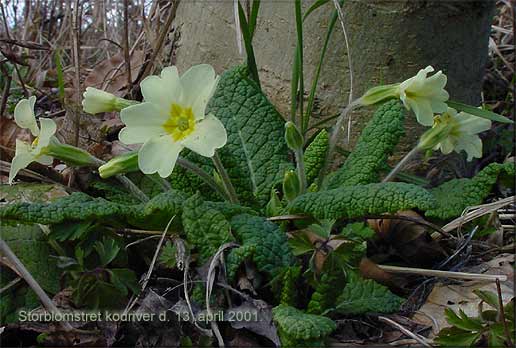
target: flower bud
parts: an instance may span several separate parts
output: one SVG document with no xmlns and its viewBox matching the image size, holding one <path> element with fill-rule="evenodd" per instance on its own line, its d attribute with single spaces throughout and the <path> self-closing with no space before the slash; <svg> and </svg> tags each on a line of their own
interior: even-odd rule
<svg viewBox="0 0 516 348">
<path fill-rule="evenodd" d="M 281 202 L 275 189 L 273 188 L 270 195 L 270 199 L 266 206 L 266 213 L 267 217 L 270 217 L 280 215 L 283 208 Z"/>
<path fill-rule="evenodd" d="M 290 121 L 289 121 L 285 123 L 285 138 L 287 145 L 290 149 L 294 151 L 302 149 L 304 144 L 303 136 L 294 123 Z"/>
<path fill-rule="evenodd" d="M 98 160 L 86 151 L 76 147 L 66 144 L 62 144 L 57 141 L 51 141 L 49 145 L 46 148 L 45 154 L 60 160 L 71 166 L 76 166 L 76 167 L 96 165 L 98 164 Z"/>
<path fill-rule="evenodd" d="M 376 104 L 385 100 L 393 98 L 399 98 L 399 88 L 400 84 L 391 84 L 389 85 L 385 85 L 374 87 L 370 89 L 358 100 L 358 104 L 364 105 L 364 106 Z"/>
<path fill-rule="evenodd" d="M 300 181 L 297 174 L 294 170 L 290 170 L 285 173 L 283 183 L 283 193 L 287 200 L 290 201 L 294 200 L 300 193 L 301 191 L 301 186 Z"/>
<path fill-rule="evenodd" d="M 132 105 L 136 104 L 137 102 L 120 98 L 110 93 L 91 87 L 87 87 L 85 92 L 83 94 L 83 99 L 82 103 L 84 111 L 90 114 L 95 114 L 105 112 L 120 111 L 125 108 Z"/>
<path fill-rule="evenodd" d="M 133 151 L 113 158 L 109 161 L 98 168 L 98 170 L 100 177 L 105 179 L 111 177 L 115 175 L 138 171 L 138 151 Z"/>
</svg>

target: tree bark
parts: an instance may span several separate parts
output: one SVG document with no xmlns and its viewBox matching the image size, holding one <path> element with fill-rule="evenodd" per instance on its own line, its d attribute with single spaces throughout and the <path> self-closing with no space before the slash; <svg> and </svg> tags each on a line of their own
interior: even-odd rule
<svg viewBox="0 0 516 348">
<path fill-rule="evenodd" d="M 354 71 L 354 98 L 358 97 L 369 88 L 379 84 L 399 82 L 412 76 L 420 69 L 430 65 L 448 75 L 447 87 L 452 99 L 479 105 L 484 68 L 487 60 L 489 32 L 494 8 L 494 1 L 488 0 L 472 1 L 358 0 L 347 0 L 343 8 L 346 25 L 349 35 Z M 240 56 L 237 46 L 232 1 L 182 1 L 178 9 L 176 29 L 180 34 L 180 41 L 175 52 L 174 62 L 182 72 L 192 64 L 207 63 L 212 64 L 218 72 L 245 61 L 245 51 Z M 290 99 L 290 79 L 294 48 L 296 40 L 294 6 L 291 1 L 262 1 L 253 43 L 263 89 L 284 116 L 288 114 Z M 336 24 L 321 74 L 313 121 L 333 115 L 348 103 L 349 77 L 347 53 L 340 24 Z M 304 38 L 305 86 L 310 86 L 334 7 L 331 1 L 310 15 L 304 24 Z M 407 138 L 401 145 L 402 150 L 408 151 L 422 130 L 415 121 L 415 117 L 407 117 Z M 372 113 L 366 111 L 359 111 L 353 115 L 351 147 Z M 314 1 L 303 1 L 304 9 L 308 8 Z"/>
</svg>

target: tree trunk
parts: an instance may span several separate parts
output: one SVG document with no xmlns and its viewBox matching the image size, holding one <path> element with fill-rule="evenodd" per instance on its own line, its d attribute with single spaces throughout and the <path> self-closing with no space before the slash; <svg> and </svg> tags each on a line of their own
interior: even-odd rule
<svg viewBox="0 0 516 348">
<path fill-rule="evenodd" d="M 486 0 L 481 1 L 347 0 L 343 9 L 350 41 L 354 75 L 354 98 L 358 97 L 369 88 L 379 84 L 398 82 L 412 76 L 420 69 L 430 65 L 448 74 L 448 89 L 452 99 L 476 105 L 480 102 L 480 95 L 483 73 L 486 62 L 491 20 L 494 8 L 494 1 Z M 218 72 L 245 61 L 245 50 L 240 56 L 237 46 L 233 6 L 233 1 L 182 1 L 178 10 L 176 25 L 180 38 L 173 61 L 182 72 L 190 65 L 201 63 L 211 63 Z M 290 99 L 290 82 L 292 59 L 296 40 L 294 6 L 291 1 L 262 1 L 253 44 L 263 88 L 284 116 L 288 114 Z M 340 24 L 337 22 L 322 70 L 313 121 L 333 115 L 347 104 L 350 83 L 347 53 Z M 304 38 L 305 86 L 310 86 L 334 7 L 331 1 L 310 15 L 304 25 Z M 417 139 L 422 129 L 415 123 L 415 116 L 407 119 L 407 140 L 402 143 L 403 150 L 407 150 Z M 361 111 L 353 115 L 351 146 L 370 116 L 370 112 Z M 305 10 L 314 1 L 304 1 Z"/>
</svg>

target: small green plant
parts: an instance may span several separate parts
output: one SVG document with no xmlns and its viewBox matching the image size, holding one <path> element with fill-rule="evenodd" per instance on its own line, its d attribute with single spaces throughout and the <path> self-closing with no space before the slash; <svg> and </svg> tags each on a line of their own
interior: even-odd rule
<svg viewBox="0 0 516 348">
<path fill-rule="evenodd" d="M 514 304 L 514 298 L 507 304 L 502 309 L 499 304 L 498 296 L 494 293 L 488 291 L 476 290 L 475 293 L 481 300 L 479 307 L 479 317 L 470 317 L 460 309 L 458 314 L 448 308 L 444 311 L 448 323 L 453 326 L 442 329 L 435 340 L 440 346 L 447 347 L 513 347 L 513 343 L 515 339 Z M 484 304 L 489 305 L 489 309 L 483 309 Z"/>
</svg>

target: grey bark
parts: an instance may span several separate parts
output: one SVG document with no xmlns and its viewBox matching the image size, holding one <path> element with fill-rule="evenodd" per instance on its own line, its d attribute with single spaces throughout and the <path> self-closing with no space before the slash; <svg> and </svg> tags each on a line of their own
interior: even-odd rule
<svg viewBox="0 0 516 348">
<path fill-rule="evenodd" d="M 344 14 L 349 35 L 355 76 L 354 93 L 356 98 L 374 85 L 398 82 L 412 76 L 420 69 L 430 65 L 445 72 L 449 79 L 447 88 L 453 99 L 472 104 L 479 104 L 483 73 L 487 58 L 488 40 L 495 1 L 487 0 L 479 1 L 349 0 L 344 4 Z M 245 53 L 239 54 L 236 41 L 232 1 L 182 1 L 178 9 L 176 27 L 180 35 L 180 41 L 175 52 L 174 62 L 182 72 L 192 64 L 209 63 L 219 72 L 244 61 Z M 261 5 L 257 29 L 253 43 L 263 89 L 283 115 L 288 115 L 290 100 L 290 78 L 292 61 L 296 38 L 293 1 L 270 1 L 264 0 Z M 317 95 L 318 101 L 314 119 L 327 117 L 335 113 L 347 103 L 349 87 L 349 75 L 345 45 L 341 28 L 336 25 L 322 72 Z M 334 9 L 331 1 L 311 15 L 304 24 L 305 86 L 309 86 L 317 64 L 331 14 Z M 405 151 L 415 142 L 422 129 L 416 124 L 414 116 L 407 119 L 408 140 L 401 144 Z M 351 146 L 369 118 L 371 112 L 354 113 Z M 306 8 L 314 1 L 304 1 L 302 5 Z"/>
</svg>

